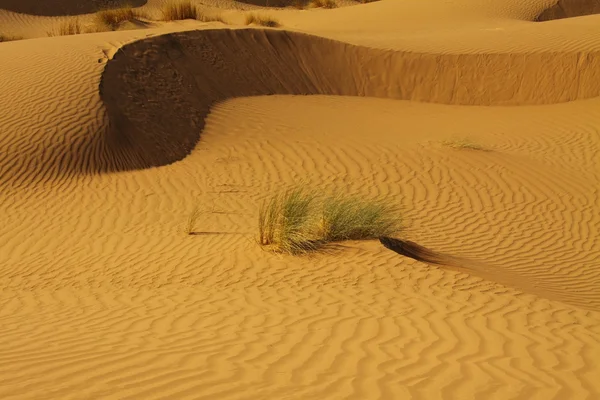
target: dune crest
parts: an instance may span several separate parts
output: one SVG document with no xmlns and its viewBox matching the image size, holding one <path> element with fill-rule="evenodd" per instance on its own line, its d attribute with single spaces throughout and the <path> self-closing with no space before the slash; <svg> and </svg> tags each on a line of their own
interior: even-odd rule
<svg viewBox="0 0 600 400">
<path fill-rule="evenodd" d="M 247 29 L 233 30 L 219 29 L 169 34 L 138 41 L 122 47 L 108 63 L 103 74 L 100 91 L 110 122 L 105 141 L 109 157 L 97 170 L 128 170 L 164 165 L 183 159 L 193 149 L 204 126 L 204 120 L 212 105 L 230 98 L 278 94 L 364 96 L 463 105 L 503 105 L 548 104 L 583 99 L 600 95 L 600 79 L 595 79 L 600 66 L 600 53 L 580 54 L 493 54 L 437 55 L 386 51 L 355 46 L 303 34 L 281 31 Z"/>
</svg>

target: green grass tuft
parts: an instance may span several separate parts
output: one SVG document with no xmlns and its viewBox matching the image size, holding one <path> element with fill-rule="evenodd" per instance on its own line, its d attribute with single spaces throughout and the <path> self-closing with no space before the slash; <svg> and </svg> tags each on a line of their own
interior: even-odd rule
<svg viewBox="0 0 600 400">
<path fill-rule="evenodd" d="M 323 203 L 321 223 L 321 235 L 325 241 L 330 242 L 349 240 L 359 240 L 372 239 L 393 234 L 401 229 L 401 220 L 397 217 L 398 211 L 394 206 L 382 200 L 366 200 L 355 197 L 345 198 L 341 196 L 327 198 Z"/>
<path fill-rule="evenodd" d="M 360 240 L 373 239 L 401 231 L 401 221 L 396 208 L 382 200 L 369 200 L 353 197 L 334 196 L 322 198 L 315 192 L 297 188 L 273 196 L 262 204 L 259 210 L 258 226 L 259 230 L 259 243 L 270 250 L 290 254 L 303 254 L 320 249 L 329 243 L 347 240 Z"/>
</svg>

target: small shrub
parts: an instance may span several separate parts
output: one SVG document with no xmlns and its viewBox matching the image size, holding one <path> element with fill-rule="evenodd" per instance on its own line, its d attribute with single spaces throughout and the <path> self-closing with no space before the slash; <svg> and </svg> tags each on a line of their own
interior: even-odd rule
<svg viewBox="0 0 600 400">
<path fill-rule="evenodd" d="M 341 196 L 333 196 L 322 199 L 313 191 L 307 191 L 301 188 L 291 190 L 273 196 L 262 204 L 259 210 L 258 226 L 259 230 L 259 244 L 274 251 L 292 254 L 302 254 L 317 250 L 330 243 L 348 240 L 365 240 L 393 234 L 401 230 L 401 221 L 397 214 L 397 209 L 383 200 L 364 200 L 357 197 L 345 198 Z"/>
<path fill-rule="evenodd" d="M 248 14 L 246 17 L 246 25 L 254 24 L 263 26 L 268 27 L 279 27 L 280 23 L 276 20 L 270 17 L 257 15 L 258 14 Z"/>
<path fill-rule="evenodd" d="M 97 12 L 96 15 L 96 20 L 98 24 L 106 27 L 111 30 L 117 30 L 122 23 L 126 21 L 133 21 L 139 18 L 141 16 L 130 7 L 125 7 L 123 8 L 106 10 Z"/>
</svg>

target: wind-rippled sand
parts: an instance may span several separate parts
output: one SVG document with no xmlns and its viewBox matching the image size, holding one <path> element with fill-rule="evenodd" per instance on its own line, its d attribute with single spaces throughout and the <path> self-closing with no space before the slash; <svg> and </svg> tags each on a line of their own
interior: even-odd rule
<svg viewBox="0 0 600 400">
<path fill-rule="evenodd" d="M 233 25 L 184 21 L 142 29 L 58 37 L 42 37 L 66 15 L 79 13 L 67 0 L 54 13 L 30 4 L 0 3 L 0 26 L 30 39 L 0 43 L 0 399 L 595 399 L 600 397 L 600 47 L 600 15 L 576 2 L 545 0 L 386 0 L 330 10 L 258 10 L 280 19 L 279 30 L 242 26 L 244 4 L 215 2 Z M 401 236 L 450 257 L 449 265 L 429 265 L 395 254 L 374 241 L 345 243 L 339 251 L 302 258 L 263 252 L 255 242 L 258 205 L 271 192 L 302 181 L 320 190 L 384 197 L 403 206 L 406 230 Z M 188 216 L 197 205 L 202 212 L 191 237 L 183 232 Z M 163 2 L 150 0 L 143 8 L 155 13 Z"/>
</svg>

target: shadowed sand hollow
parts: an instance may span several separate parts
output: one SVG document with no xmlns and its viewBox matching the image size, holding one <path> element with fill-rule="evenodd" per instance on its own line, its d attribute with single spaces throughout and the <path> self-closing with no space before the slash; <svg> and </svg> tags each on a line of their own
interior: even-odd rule
<svg viewBox="0 0 600 400">
<path fill-rule="evenodd" d="M 236 30 L 219 29 L 177 33 L 141 40 L 123 47 L 107 65 L 102 80 L 100 91 L 110 122 L 104 143 L 107 147 L 102 165 L 95 166 L 100 170 L 129 170 L 164 165 L 180 160 L 190 152 L 198 140 L 211 106 L 229 98 L 278 94 L 364 96 L 463 105 L 511 105 L 556 103 L 597 96 L 600 92 L 600 56 L 596 53 L 549 54 L 545 53 L 515 54 L 425 54 L 381 50 L 356 46 L 318 37 L 283 31 L 246 29 Z"/>
<path fill-rule="evenodd" d="M 90 13 L 106 9 L 117 8 L 126 6 L 137 7 L 146 4 L 147 0 L 87 0 L 83 1 L 75 0 L 54 0 L 32 1 L 10 0 L 0 0 L 0 9 L 4 9 L 9 11 L 33 15 L 46 16 L 51 16 L 74 15 Z"/>
<path fill-rule="evenodd" d="M 596 14 L 600 13 L 600 0 L 559 0 L 556 4 L 542 12 L 535 20 L 542 22 L 545 21 L 582 16 Z"/>
</svg>

